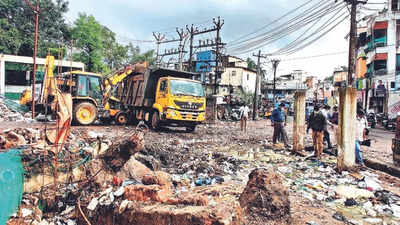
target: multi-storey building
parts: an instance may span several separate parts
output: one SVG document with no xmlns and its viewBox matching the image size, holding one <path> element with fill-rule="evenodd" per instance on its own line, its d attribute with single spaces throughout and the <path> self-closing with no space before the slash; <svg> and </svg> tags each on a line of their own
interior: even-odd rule
<svg viewBox="0 0 400 225">
<path fill-rule="evenodd" d="M 392 115 L 398 114 L 395 105 L 400 104 L 400 99 L 398 90 L 400 89 L 400 14 L 400 0 L 389 0 L 385 9 L 375 15 L 365 18 L 367 23 L 358 27 L 358 45 L 357 49 L 358 53 L 356 73 L 356 86 L 359 93 L 358 98 L 367 109 L 372 109 L 376 112 L 387 112 Z"/>
</svg>

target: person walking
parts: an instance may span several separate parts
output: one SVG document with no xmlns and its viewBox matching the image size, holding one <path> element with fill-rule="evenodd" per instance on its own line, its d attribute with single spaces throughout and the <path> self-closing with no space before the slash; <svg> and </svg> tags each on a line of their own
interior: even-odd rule
<svg viewBox="0 0 400 225">
<path fill-rule="evenodd" d="M 319 159 L 321 159 L 321 157 L 323 149 L 323 136 L 324 128 L 327 122 L 325 117 L 319 109 L 319 105 L 315 105 L 313 113 L 309 116 L 309 119 L 307 125 L 307 132 L 308 134 L 310 128 L 312 129 L 312 133 L 314 152 L 314 156 L 318 158 Z"/>
<path fill-rule="evenodd" d="M 285 104 L 284 103 L 280 103 L 279 107 L 275 108 L 272 113 L 271 118 L 272 121 L 274 125 L 273 139 L 273 143 L 276 144 L 278 138 L 281 137 L 286 148 L 290 148 L 290 146 L 288 143 L 288 141 L 287 134 L 285 130 L 286 123 L 286 119 L 285 110 L 284 111 Z"/>
<path fill-rule="evenodd" d="M 323 109 L 321 111 L 322 115 L 325 117 L 326 123 L 323 131 L 324 135 L 323 139 L 326 140 L 326 141 L 328 145 L 328 149 L 331 149 L 332 147 L 332 145 L 330 139 L 330 134 L 328 129 L 328 125 L 332 127 L 333 129 L 333 124 L 329 121 L 330 117 L 329 113 L 330 107 L 329 105 L 324 105 Z"/>
<path fill-rule="evenodd" d="M 361 165 L 365 164 L 363 162 L 361 151 L 361 144 L 365 139 L 365 129 L 367 126 L 367 122 L 365 118 L 365 114 L 363 110 L 357 110 L 356 124 L 355 149 L 356 163 Z"/>
<path fill-rule="evenodd" d="M 240 113 L 241 123 L 240 121 L 241 131 L 247 131 L 247 122 L 249 114 L 250 109 L 249 108 L 245 103 L 239 108 Z"/>
</svg>

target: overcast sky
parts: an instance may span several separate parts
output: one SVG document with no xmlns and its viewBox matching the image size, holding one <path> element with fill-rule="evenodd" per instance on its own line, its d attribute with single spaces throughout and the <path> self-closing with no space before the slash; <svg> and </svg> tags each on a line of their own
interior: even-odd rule
<svg viewBox="0 0 400 225">
<path fill-rule="evenodd" d="M 175 27 L 183 27 L 187 24 L 199 24 L 200 28 L 211 26 L 211 18 L 219 16 L 225 20 L 221 35 L 223 42 L 228 42 L 259 28 L 305 2 L 307 0 L 275 0 L 271 1 L 259 0 L 155 0 L 147 1 L 140 0 L 70 0 L 69 6 L 70 10 L 67 14 L 68 22 L 76 19 L 80 11 L 92 15 L 102 24 L 108 27 L 116 33 L 120 41 L 125 42 L 132 40 L 153 40 L 152 32 L 156 31 L 163 32 L 171 32 L 167 34 L 171 38 L 176 36 Z M 301 51 L 289 56 L 280 57 L 281 61 L 278 67 L 278 75 L 286 74 L 294 70 L 301 69 L 311 75 L 323 78 L 332 74 L 335 67 L 347 65 L 348 42 L 345 38 L 349 30 L 349 24 L 347 20 L 323 38 Z M 288 42 L 290 38 L 267 46 L 262 49 L 265 53 L 273 51 Z M 151 43 L 135 43 L 145 50 L 156 47 Z M 300 59 L 300 58 L 325 54 L 333 54 L 329 56 Z M 243 58 L 249 57 L 252 53 L 238 55 Z M 214 38 L 213 34 L 208 34 L 204 38 Z M 272 65 L 266 64 L 265 70 Z"/>
</svg>

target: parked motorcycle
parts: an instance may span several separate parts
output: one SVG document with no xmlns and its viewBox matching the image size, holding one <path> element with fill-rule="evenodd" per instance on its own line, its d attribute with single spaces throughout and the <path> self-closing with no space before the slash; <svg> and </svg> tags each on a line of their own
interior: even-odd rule
<svg viewBox="0 0 400 225">
<path fill-rule="evenodd" d="M 368 125 L 369 127 L 374 128 L 376 127 L 376 117 L 374 113 L 370 113 L 367 115 L 367 119 Z"/>
<path fill-rule="evenodd" d="M 381 123 L 382 127 L 386 127 L 386 125 L 387 125 L 389 121 L 389 117 L 385 114 L 382 116 Z"/>
<path fill-rule="evenodd" d="M 390 118 L 392 119 L 388 119 L 387 123 L 386 121 L 385 129 L 393 131 L 396 129 L 396 118 Z"/>
<path fill-rule="evenodd" d="M 376 114 L 376 123 L 383 125 L 382 124 L 382 120 L 387 117 L 385 113 L 380 113 Z"/>
</svg>

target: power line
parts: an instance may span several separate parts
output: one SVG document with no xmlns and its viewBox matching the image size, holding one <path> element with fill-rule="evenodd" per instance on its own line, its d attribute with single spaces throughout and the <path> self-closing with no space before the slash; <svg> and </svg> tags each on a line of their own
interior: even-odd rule
<svg viewBox="0 0 400 225">
<path fill-rule="evenodd" d="M 329 6 L 331 7 L 326 7 L 322 10 L 319 10 L 317 14 L 311 12 L 311 15 L 309 15 L 304 18 L 299 19 L 298 22 L 297 22 L 286 27 L 281 27 L 276 29 L 278 30 L 271 34 L 268 34 L 264 37 L 254 41 L 248 44 L 244 44 L 241 46 L 235 47 L 233 51 L 235 52 L 244 50 L 258 46 L 264 43 L 264 46 L 266 41 L 270 40 L 272 40 L 266 44 L 269 44 L 302 28 L 308 24 L 312 22 L 321 18 L 332 10 L 336 10 L 336 6 Z M 288 23 L 289 24 L 292 22 Z"/>
<path fill-rule="evenodd" d="M 300 50 L 313 43 L 320 38 L 326 34 L 327 32 L 321 33 L 323 34 L 319 36 L 313 40 L 304 45 L 300 47 L 296 47 L 299 45 L 317 34 L 317 33 L 322 31 L 329 26 L 341 18 L 343 19 L 338 23 L 329 29 L 328 28 L 328 32 L 330 31 L 343 21 L 343 20 L 349 16 L 347 16 L 343 18 L 343 16 L 347 13 L 345 12 L 338 16 L 335 13 L 334 16 L 330 18 L 323 24 L 313 33 L 294 44 L 285 47 L 272 54 L 282 54 L 287 53 L 291 54 L 296 51 Z M 331 20 L 336 16 L 336 17 L 332 22 Z"/>
<path fill-rule="evenodd" d="M 339 4 L 335 4 L 325 5 L 323 9 L 319 9 L 318 13 L 316 14 L 311 11 L 312 15 L 307 15 L 298 22 L 294 23 L 287 27 L 283 27 L 279 29 L 275 32 L 264 37 L 260 39 L 256 40 L 249 44 L 245 44 L 241 46 L 235 48 L 231 51 L 234 52 L 246 53 L 252 51 L 258 48 L 262 47 L 276 41 L 285 36 L 291 34 L 296 31 L 305 27 L 309 24 L 313 22 L 317 21 L 333 12 L 339 11 L 343 9 L 338 7 L 344 2 Z"/>
<path fill-rule="evenodd" d="M 326 31 L 321 34 L 312 40 L 305 44 L 291 51 L 286 53 L 287 54 L 293 54 L 293 53 L 301 50 L 310 45 L 324 36 L 335 28 L 340 24 L 346 19 L 350 16 L 348 15 L 344 17 L 339 21 L 339 22 L 334 25 Z"/>
<path fill-rule="evenodd" d="M 293 58 L 285 59 L 280 60 L 282 61 L 288 61 L 303 60 L 313 58 L 323 57 L 335 55 L 339 55 L 349 53 L 346 51 L 343 51 L 339 52 L 335 52 L 322 54 L 309 56 Z"/>
<path fill-rule="evenodd" d="M 175 33 L 175 31 L 176 27 L 184 27 L 185 25 L 186 24 L 182 24 L 180 25 L 162 29 L 155 31 L 153 32 L 158 33 L 166 33 L 166 31 L 169 31 L 169 33 Z M 208 19 L 209 20 L 205 20 L 193 23 L 193 25 L 199 26 L 202 25 L 209 23 L 212 23 L 212 20 Z"/>
<path fill-rule="evenodd" d="M 244 40 L 240 42 L 234 43 L 231 42 L 228 46 L 231 48 L 236 45 L 242 45 L 246 43 L 246 42 L 253 43 L 259 38 L 259 40 L 266 36 L 267 36 L 272 32 L 276 30 L 283 30 L 287 28 L 295 25 L 300 24 L 306 19 L 320 14 L 320 13 L 325 11 L 326 9 L 331 7 L 333 3 L 329 3 L 328 1 L 330 0 L 325 0 L 316 4 L 302 12 L 298 15 L 282 24 L 278 24 L 277 26 L 270 29 L 263 33 L 253 37 Z M 278 33 L 280 32 L 276 32 L 274 33 Z"/>
<path fill-rule="evenodd" d="M 261 31 L 271 25 L 282 19 L 298 10 L 308 4 L 314 0 L 310 0 L 305 3 L 299 6 L 292 10 L 280 17 L 274 20 L 266 25 L 265 25 L 258 29 L 253 32 L 250 33 L 242 36 L 234 40 L 227 44 L 229 44 L 229 45 L 234 43 L 244 38 L 252 35 Z"/>
</svg>

